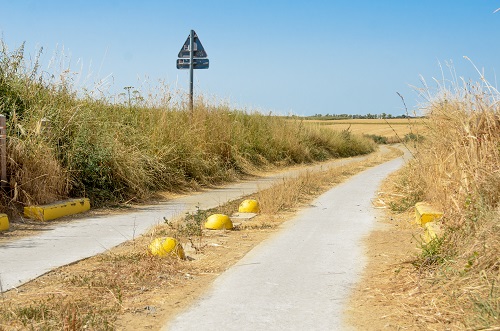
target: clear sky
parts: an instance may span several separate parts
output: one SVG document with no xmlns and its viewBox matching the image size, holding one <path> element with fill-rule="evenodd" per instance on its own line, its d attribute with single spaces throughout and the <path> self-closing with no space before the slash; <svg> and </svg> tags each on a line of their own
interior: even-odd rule
<svg viewBox="0 0 500 331">
<path fill-rule="evenodd" d="M 409 85 L 420 86 L 420 74 L 434 88 L 433 78 L 441 79 L 441 66 L 452 61 L 458 76 L 477 81 L 479 76 L 464 56 L 468 56 L 480 69 L 484 68 L 488 80 L 495 85 L 495 71 L 500 70 L 500 13 L 493 13 L 500 5 L 498 0 L 314 0 L 303 1 L 286 0 L 202 0 L 179 1 L 161 0 L 0 0 L 0 30 L 4 41 L 11 51 L 26 41 L 26 56 L 34 58 L 39 47 L 43 47 L 42 69 L 49 72 L 55 68 L 49 59 L 57 58 L 71 64 L 72 71 L 81 72 L 77 82 L 90 88 L 102 79 L 108 83 L 100 87 L 111 93 L 122 93 L 125 86 L 157 86 L 161 80 L 173 88 L 188 90 L 189 70 L 177 70 L 175 64 L 180 49 L 192 28 L 196 31 L 210 59 L 210 69 L 195 71 L 195 91 L 227 101 L 234 106 L 279 114 L 311 115 L 318 113 L 383 114 L 404 115 L 404 107 L 396 92 L 403 94 L 411 112 L 421 99 Z"/>
</svg>

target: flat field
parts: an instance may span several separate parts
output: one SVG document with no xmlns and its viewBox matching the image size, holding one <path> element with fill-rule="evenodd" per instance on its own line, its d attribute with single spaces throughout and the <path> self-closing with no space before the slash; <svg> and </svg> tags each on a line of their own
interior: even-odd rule
<svg viewBox="0 0 500 331">
<path fill-rule="evenodd" d="M 425 135 L 426 126 L 424 120 L 425 119 L 357 119 L 335 120 L 305 120 L 306 123 L 316 124 L 340 131 L 349 129 L 349 131 L 355 134 L 359 134 L 376 135 L 386 137 L 390 139 L 394 139 L 398 137 L 402 138 L 407 134 L 411 133 Z"/>
</svg>

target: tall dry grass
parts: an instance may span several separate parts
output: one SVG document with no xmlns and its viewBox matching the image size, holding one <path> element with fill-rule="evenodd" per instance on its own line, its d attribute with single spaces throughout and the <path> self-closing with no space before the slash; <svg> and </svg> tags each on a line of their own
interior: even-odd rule
<svg viewBox="0 0 500 331">
<path fill-rule="evenodd" d="M 500 326 L 500 125 L 500 93 L 487 82 L 475 85 L 468 83 L 449 89 L 444 89 L 431 99 L 427 107 L 427 131 L 426 140 L 418 146 L 416 157 L 404 170 L 398 181 L 401 191 L 405 197 L 405 202 L 413 203 L 417 200 L 426 200 L 445 212 L 443 223 L 445 230 L 442 238 L 423 247 L 423 255 L 416 262 L 419 272 L 425 271 L 425 278 L 418 277 L 419 299 L 411 306 L 412 312 L 453 329 L 480 329 Z"/>
<path fill-rule="evenodd" d="M 185 99 L 161 85 L 155 92 L 133 91 L 134 98 L 130 101 L 114 98 L 97 97 L 89 92 L 78 90 L 73 86 L 70 72 L 62 70 L 58 78 L 49 77 L 41 72 L 37 60 L 29 65 L 25 63 L 23 47 L 10 52 L 2 41 L 0 53 L 0 112 L 8 117 L 8 150 L 10 191 L 2 196 L 4 208 L 28 204 L 45 203 L 70 196 L 86 196 L 91 198 L 93 206 L 123 201 L 142 200 L 161 190 L 175 191 L 220 183 L 250 172 L 257 167 L 275 167 L 368 153 L 374 150 L 374 144 L 367 139 L 346 133 L 334 132 L 317 127 L 303 126 L 300 120 L 290 121 L 274 116 L 237 110 L 224 103 L 211 102 L 201 96 L 196 100 L 193 112 L 187 111 Z"/>
</svg>

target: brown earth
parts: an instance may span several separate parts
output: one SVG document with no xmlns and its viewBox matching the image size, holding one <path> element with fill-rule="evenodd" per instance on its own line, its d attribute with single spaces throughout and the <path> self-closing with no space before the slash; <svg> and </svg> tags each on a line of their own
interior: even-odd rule
<svg viewBox="0 0 500 331">
<path fill-rule="evenodd" d="M 410 222 L 413 218 L 412 212 L 396 215 L 385 208 L 384 200 L 384 193 L 379 193 L 380 197 L 378 201 L 382 203 L 378 218 L 377 227 L 364 240 L 365 251 L 368 261 L 360 280 L 354 289 L 348 306 L 346 310 L 346 323 L 358 330 L 422 330 L 415 324 L 415 318 L 405 310 L 405 300 L 409 299 L 401 294 L 408 292 L 401 289 L 401 283 L 408 277 L 414 277 L 415 269 L 411 262 L 419 251 L 417 238 L 421 235 L 421 229 Z"/>
</svg>

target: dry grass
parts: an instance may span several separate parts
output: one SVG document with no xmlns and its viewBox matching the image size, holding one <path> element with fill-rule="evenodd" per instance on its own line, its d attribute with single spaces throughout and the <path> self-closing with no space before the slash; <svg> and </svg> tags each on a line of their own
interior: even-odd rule
<svg viewBox="0 0 500 331">
<path fill-rule="evenodd" d="M 305 172 L 297 178 L 289 179 L 255 195 L 262 203 L 262 212 L 258 219 L 229 232 L 200 231 L 200 223 L 196 216 L 206 215 L 205 210 L 173 223 L 155 227 L 151 233 L 115 248 L 106 253 L 69 266 L 60 268 L 20 288 L 4 294 L 0 308 L 0 330 L 22 330 L 26 329 L 45 330 L 59 329 L 64 330 L 111 330 L 126 323 L 128 329 L 133 329 L 135 325 L 142 327 L 153 326 L 150 316 L 155 316 L 155 323 L 162 323 L 162 316 L 171 316 L 172 312 L 180 309 L 174 302 L 179 301 L 188 302 L 193 295 L 201 293 L 216 275 L 235 262 L 289 216 L 290 212 L 306 203 L 335 184 L 367 168 L 401 155 L 401 151 L 393 149 L 386 153 L 378 153 L 349 165 L 318 172 Z M 185 245 L 190 242 L 196 247 L 196 260 L 159 259 L 149 256 L 145 250 L 152 238 L 167 235 L 178 237 Z M 229 212 L 237 210 L 238 200 L 210 212 Z M 264 203 L 269 199 L 274 203 Z"/>
<path fill-rule="evenodd" d="M 24 330 L 28 329 L 39 330 L 115 330 L 116 317 L 122 311 L 124 302 L 142 294 L 152 288 L 173 287 L 183 275 L 181 271 L 189 266 L 182 266 L 181 261 L 173 258 L 158 259 L 148 255 L 145 251 L 139 249 L 134 252 L 104 254 L 92 259 L 92 263 L 88 263 L 85 269 L 70 267 L 60 269 L 52 273 L 50 279 L 50 284 L 39 284 L 33 295 L 29 289 L 26 293 L 9 293 L 5 295 L 0 315 L 0 330 Z M 144 245 L 146 240 L 142 239 L 134 244 Z"/>
<path fill-rule="evenodd" d="M 306 123 L 315 123 L 323 126 L 329 129 L 340 131 L 344 130 L 348 130 L 354 134 L 373 136 L 377 136 L 385 138 L 388 143 L 401 142 L 409 135 L 425 135 L 427 131 L 427 126 L 424 118 L 409 118 L 407 119 L 356 119 L 334 120 L 311 120 Z"/>
<path fill-rule="evenodd" d="M 29 140 L 17 139 L 13 137 L 9 141 L 7 147 L 9 154 L 7 168 L 10 175 L 10 182 L 12 186 L 12 195 L 11 202 L 19 201 L 23 201 L 27 204 L 42 203 L 49 203 L 67 196 L 69 175 L 61 166 L 57 161 L 53 152 L 50 148 L 35 137 Z"/>
<path fill-rule="evenodd" d="M 500 122 L 499 93 L 486 83 L 482 86 L 471 86 L 467 84 L 452 91 L 445 90 L 428 104 L 429 128 L 426 141 L 418 146 L 416 157 L 394 182 L 402 196 L 394 203 L 395 209 L 405 210 L 417 200 L 426 200 L 446 212 L 443 221 L 445 232 L 442 238 L 422 247 L 422 254 L 414 261 L 418 274 L 408 275 L 405 284 L 400 284 L 405 309 L 411 313 L 421 317 L 422 327 L 427 328 L 425 320 L 436 329 L 484 329 L 500 327 L 500 225 Z"/>
<path fill-rule="evenodd" d="M 299 121 L 289 121 L 275 116 L 241 111 L 221 102 L 208 100 L 202 96 L 195 101 L 194 112 L 187 111 L 185 94 L 161 86 L 155 91 L 135 91 L 132 102 L 118 98 L 97 97 L 88 91 L 77 91 L 71 84 L 71 73 L 64 69 L 57 78 L 48 78 L 39 71 L 37 62 L 31 65 L 25 64 L 23 47 L 10 53 L 2 41 L 0 53 L 0 113 L 7 116 L 10 191 L 1 195 L 4 211 L 12 212 L 14 206 L 43 203 L 70 196 L 88 196 L 96 206 L 128 201 L 138 201 L 151 197 L 158 191 L 177 191 L 211 185 L 232 180 L 257 168 L 276 167 L 369 153 L 375 149 L 374 143 L 362 137 L 304 125 Z"/>
</svg>

